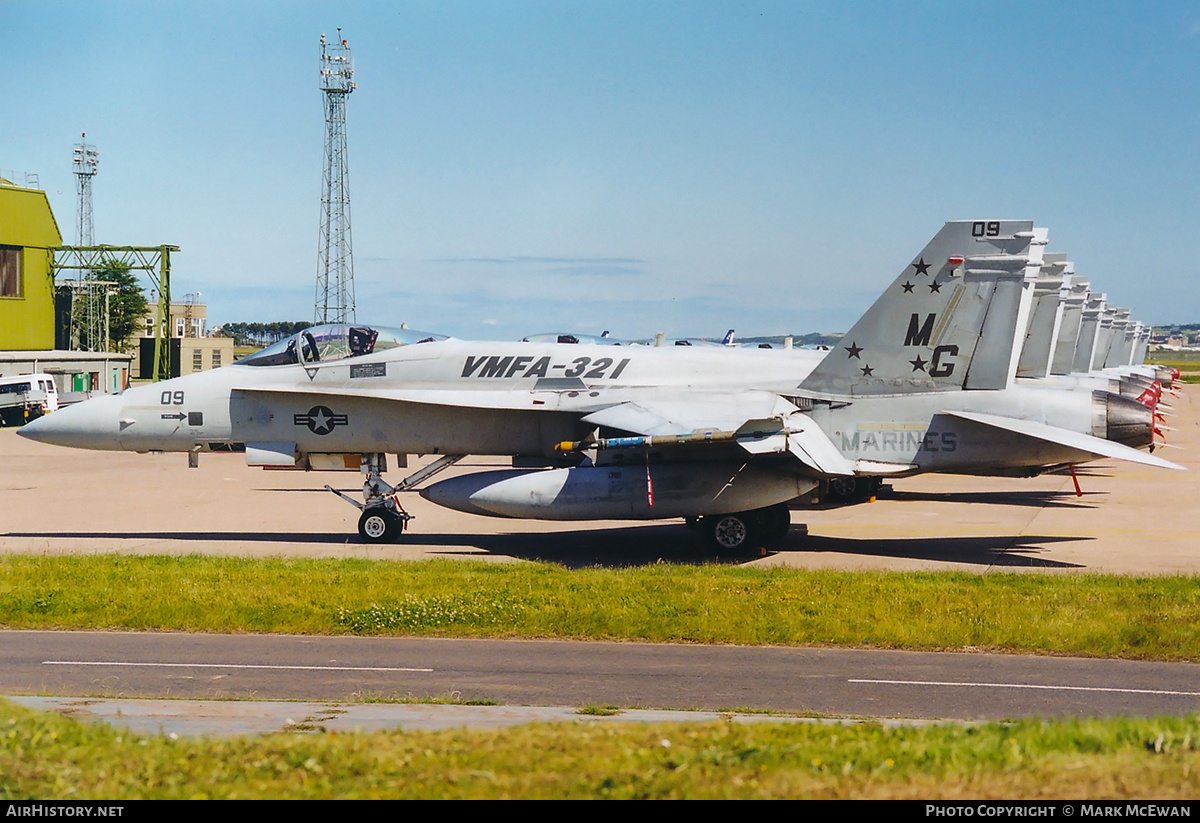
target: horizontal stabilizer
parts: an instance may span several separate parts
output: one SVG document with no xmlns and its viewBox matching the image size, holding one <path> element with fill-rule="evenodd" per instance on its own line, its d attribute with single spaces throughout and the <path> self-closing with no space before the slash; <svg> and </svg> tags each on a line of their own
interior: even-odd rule
<svg viewBox="0 0 1200 823">
<path fill-rule="evenodd" d="M 818 426 L 809 419 L 802 428 L 796 426 L 796 419 L 803 415 L 796 415 L 788 422 L 792 428 L 788 437 L 789 451 L 804 464 L 824 475 L 831 476 L 851 476 L 855 474 L 855 464 L 844 457 Z"/>
<path fill-rule="evenodd" d="M 856 474 L 860 476 L 893 476 L 905 474 L 915 471 L 919 468 L 916 464 L 906 463 L 895 463 L 858 459 L 854 464 Z"/>
<path fill-rule="evenodd" d="M 1185 470 L 1185 467 L 1121 444 L 1084 434 L 1046 425 L 1034 421 L 965 411 L 953 412 L 942 412 L 948 416 L 957 417 L 987 426 L 1071 448 L 1100 457 L 1109 457 L 1161 468 Z"/>
</svg>

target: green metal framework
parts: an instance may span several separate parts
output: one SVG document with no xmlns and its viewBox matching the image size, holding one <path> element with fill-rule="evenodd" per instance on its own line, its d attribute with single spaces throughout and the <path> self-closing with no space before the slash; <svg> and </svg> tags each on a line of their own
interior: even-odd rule
<svg viewBox="0 0 1200 823">
<path fill-rule="evenodd" d="M 52 250 L 53 256 L 52 268 L 56 285 L 69 285 L 68 281 L 60 281 L 59 274 L 65 270 L 88 271 L 100 270 L 115 262 L 125 265 L 131 270 L 145 270 L 159 295 L 155 328 L 155 349 L 152 379 L 158 381 L 171 378 L 168 342 L 170 335 L 169 323 L 171 302 L 170 291 L 170 252 L 180 252 L 180 247 L 169 245 L 146 247 L 98 245 L 100 246 L 62 246 Z M 76 333 L 72 328 L 72 340 Z"/>
</svg>

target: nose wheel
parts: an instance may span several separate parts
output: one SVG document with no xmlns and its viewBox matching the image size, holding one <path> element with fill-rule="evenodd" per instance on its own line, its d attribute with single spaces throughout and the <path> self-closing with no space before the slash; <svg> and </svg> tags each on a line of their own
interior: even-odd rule
<svg viewBox="0 0 1200 823">
<path fill-rule="evenodd" d="M 410 517 L 407 512 L 399 511 L 383 506 L 374 506 L 363 510 L 358 522 L 358 531 L 364 542 L 374 544 L 393 542 L 401 536 Z"/>
<path fill-rule="evenodd" d="M 413 517 L 400 504 L 395 492 L 410 489 L 420 482 L 448 468 L 463 459 L 464 455 L 445 455 L 406 478 L 397 486 L 389 485 L 382 477 L 382 472 L 386 471 L 386 455 L 375 453 L 362 454 L 362 471 L 365 476 L 362 503 L 327 484 L 324 488 L 359 509 L 361 513 L 358 523 L 358 532 L 364 543 L 372 544 L 387 543 L 399 539 Z"/>
</svg>

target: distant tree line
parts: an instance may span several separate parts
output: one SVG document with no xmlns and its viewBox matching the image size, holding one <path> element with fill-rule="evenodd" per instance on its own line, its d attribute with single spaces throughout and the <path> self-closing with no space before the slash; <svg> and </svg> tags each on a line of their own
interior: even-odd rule
<svg viewBox="0 0 1200 823">
<path fill-rule="evenodd" d="M 811 332 L 803 334 L 793 334 L 793 345 L 799 347 L 823 345 L 832 347 L 841 339 L 842 335 Z M 774 336 L 760 336 L 736 337 L 737 342 L 744 344 L 771 343 L 777 345 L 782 344 L 785 338 L 781 335 Z M 716 338 L 714 342 L 720 339 Z"/>
<path fill-rule="evenodd" d="M 221 335 L 234 338 L 235 345 L 243 346 L 254 345 L 264 346 L 268 345 L 295 334 L 315 324 L 308 321 L 279 321 L 266 323 L 258 322 L 247 323 L 232 322 L 223 324 L 220 328 Z"/>
</svg>

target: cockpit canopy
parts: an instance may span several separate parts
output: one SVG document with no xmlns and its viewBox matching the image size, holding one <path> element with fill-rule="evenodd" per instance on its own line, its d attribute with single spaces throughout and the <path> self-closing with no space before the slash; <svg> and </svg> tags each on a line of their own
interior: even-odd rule
<svg viewBox="0 0 1200 823">
<path fill-rule="evenodd" d="M 406 329 L 394 329 L 353 324 L 329 324 L 308 328 L 238 361 L 236 365 L 259 366 L 271 366 L 326 362 L 368 355 L 376 352 L 407 345 L 446 340 L 447 336 Z"/>
</svg>

